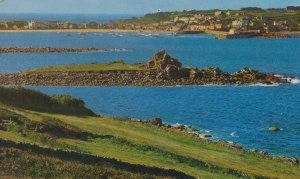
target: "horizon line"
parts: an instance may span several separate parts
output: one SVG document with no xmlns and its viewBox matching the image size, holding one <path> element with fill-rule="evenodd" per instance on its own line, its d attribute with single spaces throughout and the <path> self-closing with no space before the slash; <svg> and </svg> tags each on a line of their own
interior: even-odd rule
<svg viewBox="0 0 300 179">
<path fill-rule="evenodd" d="M 150 14 L 159 13 L 159 11 L 155 12 L 147 12 L 139 14 L 131 13 L 104 13 L 98 12 L 100 13 L 94 12 L 90 12 L 92 13 L 86 12 L 83 13 L 79 12 L 72 12 L 68 13 L 60 12 L 0 12 L 0 14 L 52 14 L 71 15 L 143 15 Z M 283 9 L 288 7 L 289 6 L 293 6 L 298 7 L 295 5 L 287 5 L 283 7 L 266 7 L 252 6 L 248 6 L 236 8 L 221 8 L 197 9 L 190 9 L 178 10 L 160 11 L 163 12 L 174 12 L 191 11 L 195 10 L 198 11 L 217 10 L 240 10 L 243 8 L 260 8 L 264 10 L 271 9 Z"/>
</svg>

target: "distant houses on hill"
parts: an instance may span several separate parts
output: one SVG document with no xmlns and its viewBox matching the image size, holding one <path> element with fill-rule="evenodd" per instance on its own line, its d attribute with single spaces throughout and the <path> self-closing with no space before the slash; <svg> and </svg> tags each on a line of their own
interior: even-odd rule
<svg viewBox="0 0 300 179">
<path fill-rule="evenodd" d="M 243 8 L 240 10 L 221 10 L 199 11 L 167 12 L 161 12 L 153 14 L 148 14 L 143 17 L 126 20 L 119 20 L 106 23 L 89 22 L 87 23 L 77 23 L 53 21 L 24 21 L 0 22 L 0 30 L 16 30 L 27 29 L 31 30 L 48 29 L 109 29 L 132 30 L 142 31 L 146 30 L 153 31 L 169 31 L 173 32 L 188 31 L 221 31 L 230 32 L 230 34 L 234 34 L 249 31 L 258 31 L 266 33 L 281 31 L 288 31 L 295 30 L 300 31 L 300 20 L 297 14 L 300 12 L 300 6 L 289 6 L 285 8 L 280 8 L 264 9 L 253 7 Z M 277 13 L 277 17 L 273 15 Z"/>
</svg>

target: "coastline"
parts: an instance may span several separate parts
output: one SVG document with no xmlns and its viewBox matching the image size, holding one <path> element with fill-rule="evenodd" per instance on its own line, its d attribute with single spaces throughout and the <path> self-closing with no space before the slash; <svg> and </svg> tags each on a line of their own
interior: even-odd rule
<svg viewBox="0 0 300 179">
<path fill-rule="evenodd" d="M 81 34 L 88 33 L 145 33 L 164 34 L 175 34 L 175 35 L 179 32 L 170 30 L 171 31 L 161 30 L 140 30 L 118 29 L 46 29 L 44 30 L 0 30 L 0 34 L 3 33 L 77 33 Z M 300 31 L 287 31 L 277 32 L 266 34 L 267 33 L 261 34 L 246 33 L 236 34 L 230 34 L 229 32 L 223 31 L 219 31 L 207 30 L 196 34 L 201 34 L 210 35 L 220 40 L 228 39 L 249 38 L 270 38 L 274 39 L 279 38 L 299 38 L 300 36 Z M 187 33 L 184 35 L 192 35 L 188 33 Z"/>
<path fill-rule="evenodd" d="M 170 130 L 176 132 L 180 132 L 185 133 L 194 137 L 201 142 L 206 142 L 210 144 L 220 145 L 222 147 L 226 147 L 232 150 L 255 155 L 259 157 L 266 158 L 273 160 L 281 161 L 291 165 L 299 165 L 299 159 L 296 157 L 290 157 L 283 155 L 281 155 L 271 154 L 264 150 L 261 150 L 253 148 L 252 149 L 245 147 L 242 144 L 236 143 L 229 141 L 214 138 L 214 136 L 209 133 L 205 132 L 201 132 L 201 129 L 194 128 L 194 127 L 189 125 L 177 123 L 175 124 L 164 123 L 160 118 L 156 118 L 147 120 L 143 120 L 132 118 L 125 118 L 122 120 L 129 120 L 135 122 L 157 126 L 164 129 L 165 130 Z M 161 125 L 157 123 L 157 119 L 161 121 Z M 110 117 L 117 118 L 121 118 L 119 117 L 112 116 Z"/>
<path fill-rule="evenodd" d="M 66 110 L 71 110 L 70 113 L 65 111 L 57 111 L 64 96 L 49 96 L 39 92 L 21 88 L 2 88 L 0 95 L 0 113 L 3 117 L 2 123 L 0 145 L 5 147 L 17 147 L 22 145 L 24 150 L 31 149 L 35 145 L 41 152 L 43 147 L 50 153 L 56 151 L 63 153 L 61 156 L 65 156 L 66 152 L 72 152 L 73 156 L 96 157 L 95 160 L 103 159 L 113 159 L 131 164 L 137 164 L 145 166 L 153 166 L 164 169 L 171 169 L 195 177 L 200 177 L 204 176 L 208 173 L 219 178 L 239 178 L 243 177 L 248 178 L 294 178 L 299 176 L 299 162 L 298 158 L 291 157 L 270 155 L 265 151 L 245 148 L 240 144 L 218 140 L 214 140 L 210 134 L 195 130 L 193 127 L 180 124 L 171 125 L 163 122 L 160 118 L 152 118 L 147 120 L 143 120 L 102 115 L 81 113 L 74 115 L 74 106 L 78 110 L 85 108 L 83 101 L 79 103 L 80 99 L 69 97 L 67 102 L 64 106 Z M 19 131 L 13 130 L 9 130 L 10 125 L 23 129 Z M 49 145 L 48 143 L 56 139 L 56 137 L 60 137 L 59 141 Z M 148 160 L 140 160 L 136 162 L 135 158 L 145 158 Z M 44 141 L 37 140 L 41 136 Z M 33 133 L 36 138 L 31 138 Z M 276 166 L 272 169 L 268 166 Z M 287 169 L 283 172 L 279 169 Z M 54 99 L 50 101 L 46 99 Z M 7 171 L 11 171 L 10 167 Z"/>
<path fill-rule="evenodd" d="M 43 30 L 0 30 L 0 33 L 36 33 L 34 32 L 43 33 L 102 33 L 141 33 L 176 33 L 173 31 L 160 31 L 154 30 L 156 31 L 148 30 L 134 30 L 116 29 L 47 29 Z"/>
</svg>

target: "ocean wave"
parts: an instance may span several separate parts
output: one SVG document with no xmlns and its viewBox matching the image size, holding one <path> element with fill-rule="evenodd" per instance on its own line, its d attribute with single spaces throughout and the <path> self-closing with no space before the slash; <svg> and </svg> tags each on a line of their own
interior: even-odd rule
<svg viewBox="0 0 300 179">
<path fill-rule="evenodd" d="M 299 84 L 300 82 L 300 80 L 296 78 L 292 78 L 294 79 L 291 79 L 290 83 L 295 84 Z"/>
<path fill-rule="evenodd" d="M 170 36 L 173 34 L 169 33 L 137 33 L 138 36 L 151 37 L 163 37 Z"/>
<path fill-rule="evenodd" d="M 124 48 L 111 48 L 113 49 L 108 49 L 109 52 L 127 52 L 128 50 Z"/>
<path fill-rule="evenodd" d="M 236 138 L 240 137 L 237 135 L 236 136 L 236 132 L 232 132 L 231 134 L 230 132 L 230 136 Z"/>
<path fill-rule="evenodd" d="M 285 77 L 281 75 L 277 74 L 273 76 L 279 77 L 283 79 L 286 79 L 289 83 L 294 84 L 299 84 L 300 82 L 300 80 L 296 78 L 289 77 Z"/>
<path fill-rule="evenodd" d="M 242 86 L 251 86 L 249 87 L 254 86 L 267 87 L 273 87 L 281 85 L 278 83 L 270 84 L 256 83 L 258 84 L 244 85 Z"/>
<path fill-rule="evenodd" d="M 114 37 L 123 37 L 125 35 L 118 33 L 117 33 L 110 34 Z"/>
</svg>

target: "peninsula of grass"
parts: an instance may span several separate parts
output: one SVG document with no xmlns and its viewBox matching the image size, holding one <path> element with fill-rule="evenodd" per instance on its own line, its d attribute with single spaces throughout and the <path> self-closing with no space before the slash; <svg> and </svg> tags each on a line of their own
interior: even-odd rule
<svg viewBox="0 0 300 179">
<path fill-rule="evenodd" d="M 57 66 L 51 66 L 34 69 L 25 72 L 41 73 L 46 72 L 88 72 L 107 71 L 136 71 L 145 70 L 146 68 L 145 64 L 138 63 L 134 64 L 127 64 L 122 60 L 116 60 L 118 61 L 114 61 L 105 63 L 98 63 L 98 62 L 87 64 L 73 64 Z"/>
<path fill-rule="evenodd" d="M 0 88 L 12 92 L 0 93 L 0 177 L 29 177 L 38 178 L 42 177 L 67 178 L 73 177 L 78 178 L 170 178 L 174 177 L 181 178 L 273 178 L 300 178 L 300 166 L 296 163 L 290 163 L 284 159 L 271 157 L 248 151 L 223 143 L 210 141 L 199 137 L 186 131 L 164 125 L 158 126 L 143 122 L 113 117 L 89 115 L 90 114 L 81 115 L 46 110 L 49 104 L 36 108 L 34 104 L 41 104 L 37 100 L 42 99 L 39 92 L 23 89 Z M 28 100 L 24 103 L 19 102 L 24 98 L 33 100 Z M 63 104 L 65 109 L 74 105 Z M 60 101 L 57 97 L 53 101 Z M 11 97 L 11 102 L 6 101 Z M 78 109 L 85 107 L 81 105 Z"/>
</svg>

